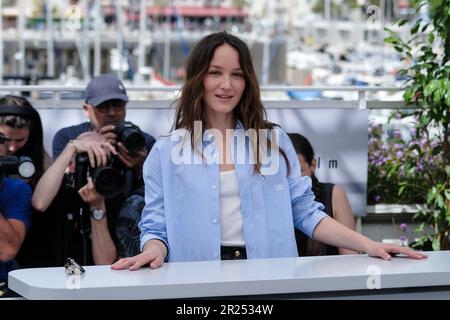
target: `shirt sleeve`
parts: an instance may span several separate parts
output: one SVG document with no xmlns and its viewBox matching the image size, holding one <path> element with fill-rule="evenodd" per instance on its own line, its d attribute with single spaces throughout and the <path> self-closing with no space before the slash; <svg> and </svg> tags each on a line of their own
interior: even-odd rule
<svg viewBox="0 0 450 320">
<path fill-rule="evenodd" d="M 18 220 L 24 223 L 27 229 L 31 227 L 31 203 L 32 191 L 30 186 L 26 183 L 22 181 L 18 180 L 5 187 L 2 191 L 7 193 L 7 199 L 4 205 L 1 209 L 1 211 L 5 219 L 13 219 Z"/>
<path fill-rule="evenodd" d="M 166 261 L 168 260 L 169 254 L 169 247 L 167 239 L 166 223 L 164 207 L 164 199 L 162 181 L 162 172 L 160 151 L 157 145 L 155 145 L 145 161 L 143 168 L 143 174 L 145 186 L 145 206 L 143 210 L 141 219 L 139 226 L 141 233 L 140 239 L 141 241 L 140 246 L 141 252 L 146 242 L 152 239 L 157 239 L 164 242 L 168 250 Z"/>
<path fill-rule="evenodd" d="M 312 190 L 312 185 L 310 177 L 305 176 L 301 176 L 300 166 L 296 152 L 289 138 L 286 133 L 282 132 L 281 135 L 282 147 L 288 158 L 291 170 L 291 172 L 288 178 L 290 189 L 294 225 L 299 229 L 305 233 L 311 239 L 315 228 L 321 220 L 327 216 L 327 214 L 323 212 L 324 207 L 322 203 L 315 201 L 315 196 Z"/>
<path fill-rule="evenodd" d="M 53 139 L 52 147 L 53 155 L 53 159 L 56 159 L 62 152 L 66 145 L 69 141 L 70 140 L 64 129 L 60 129 L 55 135 Z"/>
<path fill-rule="evenodd" d="M 131 257 L 139 254 L 140 240 L 140 232 L 138 226 L 138 224 L 141 218 L 141 214 L 145 203 L 144 199 L 142 195 L 132 194 L 124 203 L 117 218 L 116 229 L 116 234 L 118 241 L 118 253 L 119 257 Z"/>
</svg>

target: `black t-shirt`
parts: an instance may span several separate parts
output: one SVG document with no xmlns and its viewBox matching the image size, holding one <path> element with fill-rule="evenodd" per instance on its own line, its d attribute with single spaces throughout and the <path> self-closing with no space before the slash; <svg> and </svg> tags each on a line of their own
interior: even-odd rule
<svg viewBox="0 0 450 320">
<path fill-rule="evenodd" d="M 332 199 L 332 195 L 334 184 L 330 183 L 320 183 L 322 190 L 322 199 L 320 200 L 316 199 L 316 201 L 322 201 L 324 207 L 324 212 L 330 217 L 334 218 L 333 212 Z M 301 231 L 295 227 L 295 234 L 299 256 L 307 256 L 312 255 L 308 251 L 308 242 L 311 241 L 309 237 Z M 340 255 L 337 247 L 325 244 L 323 244 L 324 248 L 322 255 Z"/>
</svg>

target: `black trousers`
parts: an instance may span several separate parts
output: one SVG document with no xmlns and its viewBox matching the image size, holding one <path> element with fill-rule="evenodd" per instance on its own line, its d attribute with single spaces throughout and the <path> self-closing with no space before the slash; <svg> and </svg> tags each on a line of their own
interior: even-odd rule
<svg viewBox="0 0 450 320">
<path fill-rule="evenodd" d="M 225 246 L 221 246 L 221 260 L 232 260 L 247 259 L 247 256 L 245 247 Z"/>
</svg>

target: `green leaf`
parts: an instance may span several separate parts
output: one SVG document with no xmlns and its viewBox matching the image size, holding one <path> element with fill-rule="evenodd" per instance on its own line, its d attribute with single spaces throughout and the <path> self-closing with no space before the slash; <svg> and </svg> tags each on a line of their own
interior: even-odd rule
<svg viewBox="0 0 450 320">
<path fill-rule="evenodd" d="M 440 84 L 438 80 L 434 80 L 425 86 L 424 95 L 426 97 L 427 97 L 434 93 L 434 91 L 440 88 Z"/>
<path fill-rule="evenodd" d="M 417 20 L 415 24 L 413 26 L 410 31 L 411 35 L 416 34 L 421 24 L 422 20 L 423 19 L 418 19 L 420 20 Z"/>
<path fill-rule="evenodd" d="M 401 196 L 405 189 L 405 185 L 404 185 L 399 188 L 398 195 Z M 450 194 L 449 195 L 450 197 Z"/>
<path fill-rule="evenodd" d="M 421 33 L 424 33 L 427 28 L 428 28 L 430 24 L 428 23 L 424 25 L 421 30 Z"/>
<path fill-rule="evenodd" d="M 407 103 L 411 102 L 413 95 L 413 88 L 409 88 L 404 92 L 403 97 L 404 101 Z"/>
<path fill-rule="evenodd" d="M 417 232 L 422 233 L 424 232 L 425 224 L 426 223 L 421 223 L 416 229 Z"/>
<path fill-rule="evenodd" d="M 435 102 L 440 101 L 443 96 L 444 92 L 440 88 L 436 90 L 435 90 L 433 94 L 433 99 Z"/>
<path fill-rule="evenodd" d="M 450 95 L 448 92 L 445 96 L 445 102 L 447 106 L 450 106 Z"/>
<path fill-rule="evenodd" d="M 397 73 L 398 76 L 403 76 L 408 74 L 408 70 L 404 69 L 400 69 Z"/>
<path fill-rule="evenodd" d="M 444 193 L 447 200 L 450 200 L 450 190 L 445 190 Z"/>
<path fill-rule="evenodd" d="M 433 188 L 428 192 L 427 197 L 427 203 L 432 203 L 434 200 L 436 196 L 436 189 L 435 187 L 431 187 Z"/>
<path fill-rule="evenodd" d="M 449 176 L 450 178 L 450 165 L 448 165 L 445 167 L 445 171 L 448 177 Z"/>
<path fill-rule="evenodd" d="M 397 44 L 399 42 L 398 39 L 398 38 L 390 36 L 391 37 L 388 37 L 384 39 L 384 43 Z"/>
<path fill-rule="evenodd" d="M 432 44 L 434 43 L 435 37 L 433 33 L 429 33 L 428 36 L 428 41 L 431 45 Z"/>
<path fill-rule="evenodd" d="M 432 243 L 433 250 L 435 251 L 439 251 L 440 249 L 440 243 L 438 239 L 434 239 Z"/>
<path fill-rule="evenodd" d="M 445 203 L 443 198 L 442 195 L 438 194 L 436 197 L 435 203 L 436 203 L 439 208 L 443 208 L 445 207 Z"/>
<path fill-rule="evenodd" d="M 397 22 L 398 26 L 402 26 L 406 24 L 409 20 L 407 19 L 402 19 Z"/>
</svg>

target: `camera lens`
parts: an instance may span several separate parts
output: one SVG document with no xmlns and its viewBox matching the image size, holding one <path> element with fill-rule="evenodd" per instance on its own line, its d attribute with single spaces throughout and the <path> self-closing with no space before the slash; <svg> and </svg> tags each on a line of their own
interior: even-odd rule
<svg viewBox="0 0 450 320">
<path fill-rule="evenodd" d="M 18 172 L 21 177 L 26 179 L 30 178 L 34 175 L 35 171 L 35 167 L 33 163 L 30 158 L 26 157 L 21 157 L 19 163 L 18 168 Z"/>
<path fill-rule="evenodd" d="M 140 150 L 145 146 L 145 137 L 139 127 L 130 122 L 126 121 L 120 121 L 115 124 L 115 132 L 118 137 L 118 141 L 122 142 L 127 149 L 132 153 L 135 153 Z"/>
<path fill-rule="evenodd" d="M 101 167 L 92 170 L 90 174 L 94 182 L 96 191 L 106 198 L 111 198 L 116 196 L 123 191 L 124 183 L 124 179 L 118 170 L 112 167 Z"/>
<path fill-rule="evenodd" d="M 133 129 L 125 129 L 123 133 L 123 137 L 122 137 L 125 147 L 131 152 L 136 152 L 140 150 L 144 147 L 145 143 L 145 139 L 141 132 L 138 131 Z"/>
<path fill-rule="evenodd" d="M 11 155 L 0 156 L 0 169 L 1 177 L 0 182 L 3 176 L 14 175 L 19 174 L 23 178 L 28 179 L 32 177 L 35 172 L 35 167 L 31 158 L 24 156 L 19 157 Z"/>
</svg>

